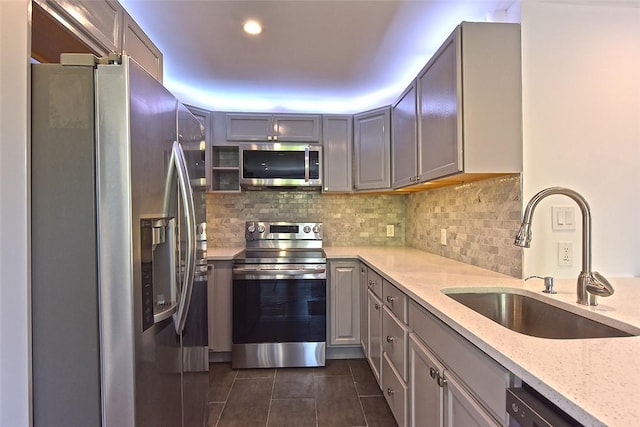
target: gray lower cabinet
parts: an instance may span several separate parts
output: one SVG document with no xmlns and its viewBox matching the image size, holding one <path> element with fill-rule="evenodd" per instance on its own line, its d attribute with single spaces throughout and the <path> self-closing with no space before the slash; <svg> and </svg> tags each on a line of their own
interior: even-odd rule
<svg viewBox="0 0 640 427">
<path fill-rule="evenodd" d="M 323 153 L 324 157 L 323 186 L 323 192 L 353 192 L 352 161 L 353 120 L 351 115 L 325 115 L 322 117 Z"/>
<path fill-rule="evenodd" d="M 409 338 L 408 355 L 409 374 L 408 387 L 409 426 L 414 427 L 442 427 L 444 423 L 444 389 L 439 383 L 437 379 L 443 375 L 445 368 L 414 334 L 410 334 Z"/>
<path fill-rule="evenodd" d="M 368 309 L 367 311 L 368 303 L 368 294 L 367 275 L 368 267 L 360 262 L 359 267 L 359 276 L 360 298 L 360 303 L 359 307 L 360 313 L 360 342 L 363 354 L 367 355 L 368 347 Z"/>
<path fill-rule="evenodd" d="M 367 292 L 367 321 L 368 325 L 367 342 L 367 349 L 366 356 L 378 384 L 381 384 L 381 372 L 382 350 L 382 318 L 383 304 L 370 288 Z"/>
<path fill-rule="evenodd" d="M 464 387 L 458 379 L 438 361 L 437 357 L 429 350 L 415 334 L 411 334 L 409 341 L 409 358 L 410 370 L 409 386 L 410 427 L 496 427 L 501 426 L 482 407 Z"/>
<path fill-rule="evenodd" d="M 391 119 L 390 106 L 354 115 L 354 186 L 356 190 L 382 190 L 391 188 L 390 165 L 391 139 Z"/>
<path fill-rule="evenodd" d="M 211 268 L 209 272 L 207 301 L 208 305 L 209 335 L 209 350 L 213 352 L 230 352 L 232 345 L 232 260 L 222 260 L 220 261 L 210 261 L 209 265 Z"/>
<path fill-rule="evenodd" d="M 349 260 L 347 261 L 331 261 L 328 263 L 329 271 L 330 293 L 328 312 L 329 312 L 329 345 L 360 345 L 360 314 L 359 310 L 360 302 L 360 277 L 359 262 Z"/>
<path fill-rule="evenodd" d="M 419 181 L 423 182 L 461 173 L 470 174 L 519 173 L 522 169 L 522 126 L 520 24 L 463 22 L 454 31 L 425 66 L 417 77 L 419 162 Z"/>
<path fill-rule="evenodd" d="M 506 410 L 506 388 L 514 385 L 514 378 L 509 372 L 414 301 L 410 301 L 408 317 L 411 331 L 409 349 L 409 377 L 411 422 L 411 426 L 422 426 L 443 425 L 449 427 L 460 427 L 477 426 L 490 427 L 505 426 L 510 423 Z M 442 411 L 441 424 L 422 423 L 423 417 L 434 419 L 436 411 Z M 419 408 L 427 402 L 434 402 L 438 393 L 442 393 L 440 402 L 429 408 Z M 434 385 L 442 390 L 435 390 Z"/>
<path fill-rule="evenodd" d="M 518 381 L 512 374 L 409 297 L 366 264 L 360 262 L 358 278 L 360 293 L 360 308 L 366 315 L 361 316 L 361 347 L 398 425 L 416 427 L 488 427 L 509 426 L 509 420 L 506 410 L 506 388 L 518 385 Z"/>
<path fill-rule="evenodd" d="M 408 422 L 407 411 L 408 395 L 407 376 L 407 346 L 409 330 L 406 324 L 406 313 L 407 297 L 388 281 L 383 279 L 383 289 L 382 340 L 382 364 L 381 387 L 387 402 L 399 426 L 404 427 Z"/>
</svg>

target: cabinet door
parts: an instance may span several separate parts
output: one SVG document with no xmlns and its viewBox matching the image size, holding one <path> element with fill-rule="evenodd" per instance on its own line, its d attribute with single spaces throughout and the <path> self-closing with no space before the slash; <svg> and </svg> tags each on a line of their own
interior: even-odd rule
<svg viewBox="0 0 640 427">
<path fill-rule="evenodd" d="M 232 319 L 231 315 L 232 299 L 232 261 L 216 261 L 210 264 L 212 268 L 209 273 L 208 290 L 208 297 L 209 341 L 209 350 L 215 352 L 230 352 L 232 345 Z"/>
<path fill-rule="evenodd" d="M 116 0 L 35 0 L 39 6 L 98 55 L 102 56 L 112 52 L 121 52 L 121 32 L 124 10 Z"/>
<path fill-rule="evenodd" d="M 383 352 L 389 359 L 392 363 L 403 381 L 407 380 L 406 358 L 407 350 L 408 328 L 400 321 L 395 317 L 389 308 L 385 306 L 383 309 L 382 334 L 382 342 Z"/>
<path fill-rule="evenodd" d="M 320 116 L 316 115 L 278 115 L 273 116 L 274 135 L 277 141 L 286 142 L 320 142 Z"/>
<path fill-rule="evenodd" d="M 382 389 L 384 396 L 399 427 L 405 427 L 407 424 L 407 385 L 396 370 L 391 360 L 389 359 L 387 354 L 383 354 L 382 363 Z"/>
<path fill-rule="evenodd" d="M 393 163 L 392 172 L 392 188 L 400 188 L 417 182 L 418 149 L 417 132 L 417 117 L 416 84 L 415 80 L 403 93 L 395 104 L 392 109 L 392 159 Z"/>
<path fill-rule="evenodd" d="M 367 356 L 368 360 L 378 384 L 381 383 L 380 378 L 382 350 L 381 340 L 382 330 L 382 302 L 370 291 L 368 291 L 368 302 L 367 313 L 369 329 L 368 332 L 368 349 Z"/>
<path fill-rule="evenodd" d="M 254 114 L 249 113 L 245 114 L 226 114 L 226 139 L 230 141 L 269 141 L 273 139 L 274 129 L 272 115 L 268 114 Z"/>
<path fill-rule="evenodd" d="M 323 192 L 351 192 L 353 189 L 352 176 L 352 129 L 353 127 L 352 116 L 341 116 L 325 115 L 322 120 L 323 148 L 324 157 Z"/>
<path fill-rule="evenodd" d="M 330 345 L 356 345 L 360 344 L 359 279 L 358 263 L 354 261 L 330 262 L 330 302 L 329 313 L 331 313 L 330 320 Z"/>
<path fill-rule="evenodd" d="M 458 113 L 461 105 L 460 70 L 458 59 L 460 50 L 457 30 L 442 46 L 424 68 L 418 77 L 419 109 L 419 142 L 420 146 L 419 171 L 419 181 L 426 181 L 463 171 L 461 138 L 462 134 L 461 123 L 461 118 Z"/>
<path fill-rule="evenodd" d="M 446 390 L 445 401 L 445 423 L 445 427 L 500 427 L 501 425 L 488 414 L 482 407 L 458 382 L 455 378 L 447 375 L 448 371 L 445 373 L 446 381 L 445 392 Z"/>
<path fill-rule="evenodd" d="M 444 423 L 443 405 L 444 401 L 444 389 L 438 384 L 437 379 L 439 375 L 443 375 L 444 371 L 443 365 L 439 363 L 435 357 L 419 340 L 413 333 L 409 335 L 409 351 L 408 355 L 409 371 L 408 387 L 409 391 L 409 426 L 414 427 L 442 427 Z"/>
<path fill-rule="evenodd" d="M 122 48 L 122 53 L 130 56 L 158 81 L 162 83 L 163 79 L 163 56 L 161 52 L 157 47 L 132 18 L 128 13 L 124 12 Z"/>
<path fill-rule="evenodd" d="M 354 119 L 355 172 L 355 186 L 356 190 L 379 189 L 390 189 L 390 108 L 386 107 L 355 115 Z"/>
<path fill-rule="evenodd" d="M 368 354 L 368 329 L 369 325 L 368 322 L 368 297 L 367 274 L 367 266 L 361 263 L 360 266 L 359 280 L 360 292 L 360 328 L 361 346 L 364 356 Z"/>
</svg>

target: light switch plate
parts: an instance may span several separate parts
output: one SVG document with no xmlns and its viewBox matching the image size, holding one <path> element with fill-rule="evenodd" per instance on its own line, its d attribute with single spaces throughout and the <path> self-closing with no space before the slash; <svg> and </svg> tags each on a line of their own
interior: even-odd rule
<svg viewBox="0 0 640 427">
<path fill-rule="evenodd" d="M 552 230 L 556 231 L 563 230 L 576 230 L 576 214 L 574 206 L 552 206 Z"/>
</svg>

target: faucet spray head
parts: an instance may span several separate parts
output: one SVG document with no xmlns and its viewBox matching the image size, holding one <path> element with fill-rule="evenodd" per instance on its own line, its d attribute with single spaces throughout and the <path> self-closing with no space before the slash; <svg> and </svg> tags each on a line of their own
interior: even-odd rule
<svg viewBox="0 0 640 427">
<path fill-rule="evenodd" d="M 517 234 L 515 238 L 514 245 L 525 248 L 529 248 L 531 240 L 531 227 L 529 222 L 525 222 L 523 221 Z"/>
</svg>

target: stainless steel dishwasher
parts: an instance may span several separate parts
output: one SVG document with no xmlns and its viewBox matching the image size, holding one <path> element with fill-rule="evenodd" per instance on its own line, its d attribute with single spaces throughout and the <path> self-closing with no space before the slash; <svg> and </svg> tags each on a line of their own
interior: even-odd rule
<svg viewBox="0 0 640 427">
<path fill-rule="evenodd" d="M 583 425 L 573 419 L 559 408 L 525 384 L 523 382 L 522 387 L 506 389 L 506 409 L 510 416 L 510 420 L 509 427 L 578 427 Z"/>
</svg>

